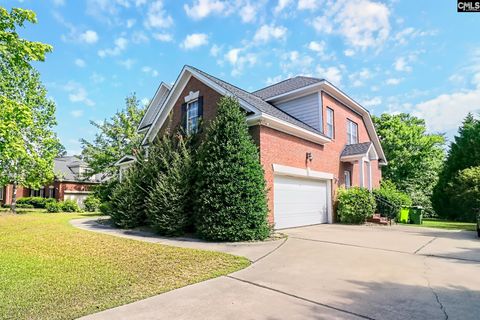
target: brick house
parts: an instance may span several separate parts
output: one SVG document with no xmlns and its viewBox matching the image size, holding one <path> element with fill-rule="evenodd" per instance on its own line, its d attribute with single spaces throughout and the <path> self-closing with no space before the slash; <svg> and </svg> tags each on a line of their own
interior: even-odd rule
<svg viewBox="0 0 480 320">
<path fill-rule="evenodd" d="M 17 199 L 24 197 L 33 197 L 54 198 L 59 201 L 63 201 L 68 199 L 73 200 L 83 208 L 83 202 L 92 191 L 92 187 L 100 183 L 101 175 L 89 176 L 89 172 L 88 165 L 83 161 L 77 157 L 73 156 L 67 156 L 54 159 L 54 166 L 55 178 L 53 182 L 38 189 L 31 189 L 20 186 L 17 189 Z M 7 205 L 11 204 L 13 192 L 12 184 L 0 188 L 0 205 Z"/>
<path fill-rule="evenodd" d="M 234 96 L 247 113 L 246 118 L 253 139 L 258 147 L 268 189 L 269 220 L 277 229 L 322 223 L 332 223 L 335 219 L 333 205 L 337 189 L 341 187 L 359 186 L 371 189 L 379 186 L 381 178 L 381 167 L 386 164 L 385 156 L 368 111 L 326 80 L 307 77 L 294 77 L 253 92 L 248 92 L 191 66 L 185 66 L 173 86 L 161 83 L 139 127 L 139 132 L 146 133 L 143 142 L 146 147 L 169 126 L 183 126 L 187 132 L 196 132 L 199 125 L 206 126 L 216 116 L 217 102 L 223 95 Z M 134 157 L 126 156 L 117 162 L 121 173 L 135 161 Z"/>
</svg>

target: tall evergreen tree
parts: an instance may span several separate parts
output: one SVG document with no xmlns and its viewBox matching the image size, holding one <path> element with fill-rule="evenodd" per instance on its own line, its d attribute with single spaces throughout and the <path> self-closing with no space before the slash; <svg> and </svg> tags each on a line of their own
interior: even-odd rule
<svg viewBox="0 0 480 320">
<path fill-rule="evenodd" d="M 440 175 L 440 178 L 435 188 L 433 198 L 433 202 L 435 210 L 440 216 L 454 219 L 459 218 L 462 214 L 461 210 L 462 204 L 452 197 L 449 190 L 453 190 L 449 186 L 454 180 L 457 174 L 462 170 L 467 168 L 480 166 L 480 120 L 475 118 L 470 112 L 464 120 L 450 147 L 444 167 Z"/>
<path fill-rule="evenodd" d="M 199 148 L 195 169 L 196 174 L 195 179 L 194 198 L 196 226 L 199 235 L 209 240 L 234 241 L 261 239 L 268 237 L 270 229 L 267 220 L 267 213 L 266 186 L 263 169 L 260 163 L 258 150 L 248 131 L 244 113 L 236 99 L 229 97 L 224 97 L 219 101 L 217 117 L 210 124 L 206 131 L 206 136 Z"/>
</svg>

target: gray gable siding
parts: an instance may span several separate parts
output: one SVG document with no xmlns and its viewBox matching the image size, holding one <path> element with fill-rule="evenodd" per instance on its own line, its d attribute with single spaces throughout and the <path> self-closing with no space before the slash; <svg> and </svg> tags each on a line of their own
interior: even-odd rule
<svg viewBox="0 0 480 320">
<path fill-rule="evenodd" d="M 275 106 L 285 112 L 289 114 L 319 131 L 323 131 L 321 123 L 322 122 L 320 110 L 320 99 L 318 93 L 312 94 L 284 102 L 276 104 Z"/>
</svg>

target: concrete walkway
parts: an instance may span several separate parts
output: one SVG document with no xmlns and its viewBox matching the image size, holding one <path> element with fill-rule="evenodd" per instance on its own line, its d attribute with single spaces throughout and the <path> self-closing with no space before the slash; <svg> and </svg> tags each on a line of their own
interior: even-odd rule
<svg viewBox="0 0 480 320">
<path fill-rule="evenodd" d="M 478 319 L 480 311 L 480 242 L 473 232 L 463 232 L 421 228 L 322 225 L 286 230 L 289 239 L 247 268 L 232 274 L 175 290 L 147 299 L 85 317 L 84 320 L 109 319 L 371 319 Z M 256 253 L 251 259 L 262 255 Z M 218 248 L 229 248 L 222 245 Z"/>
</svg>

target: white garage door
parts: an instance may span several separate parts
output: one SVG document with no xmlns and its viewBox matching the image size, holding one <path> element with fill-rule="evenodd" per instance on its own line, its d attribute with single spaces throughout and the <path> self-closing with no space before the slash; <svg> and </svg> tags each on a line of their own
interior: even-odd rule
<svg viewBox="0 0 480 320">
<path fill-rule="evenodd" d="M 64 194 L 64 200 L 72 200 L 76 202 L 81 208 L 84 208 L 84 204 L 83 203 L 90 193 L 86 193 L 76 192 L 75 193 L 66 191 Z"/>
<path fill-rule="evenodd" d="M 327 198 L 328 196 L 326 180 L 322 180 L 304 179 L 295 177 L 283 176 L 278 175 L 274 179 L 274 220 L 276 229 L 324 223 L 328 222 Z"/>
</svg>

